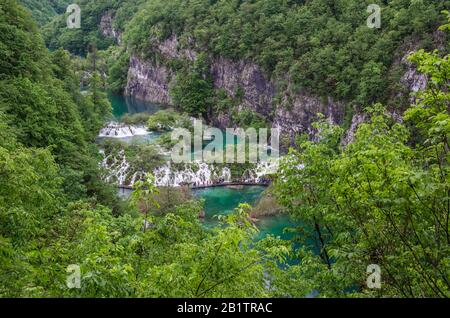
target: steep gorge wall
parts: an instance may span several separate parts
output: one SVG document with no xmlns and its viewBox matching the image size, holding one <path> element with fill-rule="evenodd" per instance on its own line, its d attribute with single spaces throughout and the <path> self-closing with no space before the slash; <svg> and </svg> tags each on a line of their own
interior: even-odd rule
<svg viewBox="0 0 450 318">
<path fill-rule="evenodd" d="M 99 27 L 102 33 L 105 37 L 111 37 L 115 39 L 116 43 L 120 45 L 122 41 L 122 32 L 118 30 L 113 26 L 114 22 L 114 16 L 112 12 L 106 12 L 101 18 Z"/>
<path fill-rule="evenodd" d="M 317 113 L 322 113 L 333 122 L 338 123 L 342 121 L 343 104 L 335 102 L 332 98 L 323 99 L 319 97 L 304 93 L 293 93 L 288 90 L 282 92 L 278 92 L 275 85 L 263 72 L 256 64 L 246 61 L 233 61 L 223 58 L 217 58 L 213 60 L 211 68 L 215 88 L 220 89 L 224 89 L 228 95 L 234 98 L 238 87 L 242 88 L 243 94 L 242 100 L 238 108 L 241 109 L 250 109 L 266 117 L 274 126 L 279 128 L 286 133 L 295 133 L 308 131 L 315 118 Z M 218 119 L 216 124 L 220 127 L 224 127 L 230 125 L 227 114 L 222 114 Z M 281 97 L 279 105 L 274 103 L 274 98 L 279 94 Z"/>
<path fill-rule="evenodd" d="M 250 109 L 263 115 L 276 127 L 291 135 L 302 132 L 311 132 L 311 125 L 317 117 L 316 113 L 322 113 L 333 123 L 341 124 L 344 120 L 345 104 L 330 97 L 325 98 L 309 94 L 305 92 L 295 92 L 289 89 L 281 92 L 277 91 L 275 83 L 269 79 L 259 66 L 249 61 L 240 60 L 236 61 L 221 57 L 214 57 L 211 62 L 210 72 L 216 89 L 223 89 L 230 97 L 235 98 L 239 88 L 242 93 L 238 110 Z M 166 104 L 173 104 L 169 92 L 170 83 L 175 80 L 175 74 L 165 64 L 146 60 L 136 55 L 131 55 L 130 65 L 125 93 L 136 98 L 152 102 Z M 193 61 L 196 57 L 195 52 L 185 49 L 180 49 L 176 35 L 163 42 L 155 45 L 156 50 L 164 59 L 185 58 Z M 404 57 L 401 61 L 407 70 L 400 83 L 405 87 L 408 92 L 416 92 L 425 87 L 427 79 L 417 71 Z M 231 111 L 216 114 L 212 124 L 220 128 L 231 127 Z M 361 120 L 361 114 L 355 114 L 352 120 L 353 124 Z M 357 125 L 352 125 L 350 129 L 356 129 Z M 274 104 L 275 96 L 278 103 Z M 350 136 L 354 133 L 350 131 Z"/>
<path fill-rule="evenodd" d="M 231 97 L 235 99 L 239 88 L 243 93 L 238 109 L 250 109 L 261 114 L 285 133 L 294 133 L 308 131 L 317 113 L 322 113 L 336 123 L 342 122 L 343 104 L 335 101 L 330 98 L 325 99 L 307 94 L 289 94 L 283 91 L 280 105 L 274 105 L 274 97 L 278 94 L 275 85 L 256 64 L 243 60 L 235 61 L 220 57 L 212 60 L 210 70 L 216 89 L 223 89 Z M 164 104 L 173 104 L 169 92 L 170 83 L 175 80 L 175 74 L 165 64 L 146 60 L 137 55 L 131 55 L 125 94 L 147 101 Z M 196 54 L 190 50 L 179 50 L 177 38 L 174 36 L 156 46 L 159 54 L 165 58 L 170 59 L 183 57 L 191 60 L 195 59 Z M 223 128 L 231 126 L 229 111 L 217 115 L 213 123 L 217 127 Z M 286 107 L 288 98 L 291 106 Z"/>
<path fill-rule="evenodd" d="M 130 59 L 127 84 L 125 90 L 125 94 L 146 101 L 163 104 L 173 104 L 169 93 L 169 86 L 175 75 L 170 71 L 168 67 L 162 64 L 146 62 L 141 58 L 133 54 Z"/>
</svg>

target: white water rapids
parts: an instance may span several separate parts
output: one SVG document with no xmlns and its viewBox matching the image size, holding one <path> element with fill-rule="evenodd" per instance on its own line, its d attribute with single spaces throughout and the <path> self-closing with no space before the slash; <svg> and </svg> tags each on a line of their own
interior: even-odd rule
<svg viewBox="0 0 450 318">
<path fill-rule="evenodd" d="M 266 176 L 275 172 L 278 167 L 278 162 L 266 162 L 257 164 L 255 168 L 245 170 L 242 176 L 233 180 L 230 167 L 218 167 L 213 164 L 208 164 L 200 162 L 196 162 L 184 164 L 182 168 L 173 166 L 169 161 L 164 165 L 153 170 L 152 173 L 155 178 L 155 186 L 165 186 L 176 187 L 184 185 L 199 186 L 206 186 L 236 182 L 253 183 L 264 183 Z M 147 171 L 140 171 L 134 172 L 127 160 L 124 151 L 120 151 L 118 156 L 114 157 L 106 156 L 102 162 L 102 166 L 107 172 L 106 181 L 116 183 L 120 186 L 131 187 L 138 180 L 144 177 Z"/>
<path fill-rule="evenodd" d="M 118 138 L 118 139 L 136 136 L 141 136 L 149 134 L 149 132 L 145 126 L 136 126 L 128 125 L 112 122 L 100 131 L 98 138 Z"/>
<path fill-rule="evenodd" d="M 105 181 L 116 184 L 123 187 L 132 187 L 135 182 L 143 178 L 146 173 L 150 172 L 155 176 L 155 186 L 167 186 L 176 187 L 184 185 L 199 186 L 206 186 L 236 182 L 251 183 L 265 183 L 267 176 L 276 172 L 278 168 L 279 161 L 275 160 L 264 162 L 260 162 L 251 169 L 246 169 L 241 176 L 232 178 L 231 165 L 223 167 L 219 167 L 213 164 L 198 162 L 187 163 L 182 166 L 178 165 L 173 165 L 169 162 L 162 166 L 157 168 L 152 171 L 136 171 L 130 164 L 127 158 L 124 150 L 120 150 L 116 155 L 105 154 L 104 149 L 100 151 L 104 158 L 101 163 L 106 173 L 104 177 Z M 135 136 L 146 135 L 150 133 L 144 126 L 134 126 L 111 122 L 99 132 L 99 138 L 111 138 L 124 139 Z"/>
</svg>

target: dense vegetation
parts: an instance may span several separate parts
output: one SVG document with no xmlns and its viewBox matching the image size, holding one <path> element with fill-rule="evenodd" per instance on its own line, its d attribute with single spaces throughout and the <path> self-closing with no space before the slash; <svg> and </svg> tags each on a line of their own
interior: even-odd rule
<svg viewBox="0 0 450 318">
<path fill-rule="evenodd" d="M 13 0 L 5 0 L 0 5 L 0 37 L 2 45 L 0 52 L 0 265 L 0 297 L 51 297 L 72 296 L 91 297 L 148 296 L 152 297 L 187 296 L 197 297 L 228 296 L 268 296 L 264 275 L 264 264 L 274 264 L 273 260 L 285 254 L 285 248 L 254 247 L 251 239 L 256 228 L 247 220 L 249 207 L 243 206 L 237 213 L 222 221 L 228 226 L 206 232 L 198 218 L 202 206 L 196 202 L 186 202 L 177 206 L 158 203 L 152 204 L 151 196 L 160 191 L 148 184 L 138 185 L 131 205 L 125 205 L 109 192 L 109 186 L 100 181 L 98 150 L 92 141 L 109 112 L 95 67 L 95 50 L 89 55 L 93 63 L 87 94 L 81 94 L 79 90 L 80 78 L 67 52 L 60 50 L 51 53 L 46 49 L 34 23 L 27 12 Z M 82 275 L 82 289 L 70 289 L 66 287 L 67 267 L 72 264 L 79 264 Z M 171 203 L 176 203 L 174 196 L 167 192 Z"/>
<path fill-rule="evenodd" d="M 313 294 L 322 297 L 450 297 L 450 144 L 450 61 L 445 52 L 420 50 L 409 58 L 430 79 L 426 90 L 418 94 L 416 104 L 408 108 L 401 121 L 392 117 L 380 103 L 366 108 L 367 121 L 358 128 L 353 143 L 342 146 L 343 129 L 324 120 L 315 123 L 319 134 L 313 143 L 308 136 L 299 136 L 296 145 L 284 159 L 273 186 L 273 199 L 297 221 L 293 242 L 269 236 L 256 244 L 253 239 L 258 229 L 249 220 L 250 206 L 242 205 L 232 214 L 220 219 L 223 226 L 206 230 L 198 219 L 204 207 L 185 193 L 170 194 L 172 190 L 154 188 L 151 174 L 136 184 L 130 202 L 120 201 L 109 186 L 102 181 L 95 136 L 110 113 L 110 106 L 103 91 L 102 52 L 111 43 L 100 35 L 97 27 L 102 11 L 117 10 L 117 28 L 124 28 L 131 49 L 151 52 L 150 36 L 163 39 L 176 31 L 187 46 L 192 36 L 197 48 L 228 57 L 254 59 L 272 76 L 286 74 L 299 87 L 368 105 L 388 97 L 386 78 L 390 78 L 396 51 L 414 40 L 426 48 L 444 2 L 394 0 L 385 3 L 386 28 L 375 32 L 361 29 L 364 1 L 289 0 L 219 1 L 119 1 L 81 1 L 88 21 L 82 30 L 62 31 L 54 29 L 49 51 L 29 13 L 14 0 L 2 0 L 0 8 L 0 297 L 302 297 Z M 177 65 L 179 85 L 173 91 L 180 107 L 188 113 L 204 115 L 220 93 L 212 93 L 205 66 L 206 57 L 193 64 Z M 369 264 L 378 264 L 382 270 L 382 289 L 367 289 L 366 269 Z M 162 130 L 184 117 L 168 111 L 143 119 L 156 128 L 162 120 Z M 82 282 L 80 290 L 66 287 L 67 267 L 72 264 L 80 265 Z M 266 124 L 257 114 L 243 113 L 239 118 L 244 125 Z M 135 154 L 136 165 L 145 165 L 145 156 L 132 146 L 127 151 Z M 84 60 L 73 58 L 59 45 L 86 56 Z M 63 22 L 63 17 L 57 17 L 46 29 Z M 80 93 L 80 83 L 87 81 L 87 91 Z M 145 2 L 144 9 L 135 16 L 136 8 Z M 441 29 L 450 32 L 450 22 Z"/>
<path fill-rule="evenodd" d="M 367 264 L 378 264 L 382 269 L 384 286 L 379 296 L 427 297 L 450 297 L 450 229 L 449 225 L 450 207 L 449 199 L 450 183 L 449 139 L 450 135 L 449 95 L 450 63 L 448 55 L 442 58 L 438 52 L 426 53 L 422 50 L 410 57 L 418 66 L 419 70 L 433 79 L 426 91 L 419 93 L 417 103 L 406 111 L 403 124 L 396 122 L 379 103 L 367 109 L 370 119 L 359 127 L 353 142 L 345 148 L 340 145 L 343 130 L 324 121 L 317 124 L 321 132 L 321 140 L 313 143 L 304 139 L 298 140 L 298 149 L 292 149 L 282 167 L 283 177 L 276 182 L 277 193 L 281 204 L 300 220 L 302 239 L 315 241 L 320 252 L 317 256 L 312 250 L 302 249 L 302 269 L 313 283 L 323 282 L 324 286 L 318 289 L 334 295 L 333 287 L 341 290 L 352 286 L 358 279 L 354 274 Z M 295 167 L 302 163 L 305 167 L 300 170 Z"/>
<path fill-rule="evenodd" d="M 100 172 L 98 168 L 98 152 L 92 142 L 105 117 L 110 111 L 110 105 L 96 88 L 96 77 L 94 72 L 87 95 L 82 95 L 79 90 L 79 81 L 74 72 L 69 54 L 61 49 L 50 54 L 46 49 L 36 26 L 27 12 L 14 1 L 6 0 L 0 4 L 0 40 L 2 44 L 0 52 L 0 133 L 2 137 L 0 145 L 0 184 L 0 234 L 2 262 L 2 283 L 0 294 L 5 295 L 15 295 L 16 289 L 25 294 L 25 286 L 19 283 L 10 286 L 19 276 L 27 280 L 23 283 L 32 288 L 32 282 L 40 273 L 34 273 L 40 266 L 39 256 L 35 251 L 45 245 L 43 237 L 49 235 L 48 226 L 66 211 L 69 202 L 73 200 L 97 198 L 99 203 L 105 202 L 118 211 L 119 203 L 112 188 L 100 181 Z"/>
<path fill-rule="evenodd" d="M 115 43 L 115 39 L 103 35 L 101 29 L 99 28 L 102 16 L 106 13 L 114 13 L 114 27 L 119 30 L 123 29 L 126 22 L 132 17 L 144 0 L 103 0 L 97 1 L 83 0 L 73 1 L 81 6 L 82 18 L 81 29 L 68 29 L 66 26 L 66 15 L 59 15 L 43 28 L 43 32 L 47 46 L 52 50 L 63 47 L 73 53 L 80 55 L 86 55 L 90 44 L 95 43 L 99 50 L 106 49 Z"/>
<path fill-rule="evenodd" d="M 449 1 L 420 0 L 366 1 L 342 0 L 338 1 L 320 0 L 252 0 L 244 1 L 176 0 L 122 1 L 105 0 L 101 1 L 79 1 L 86 17 L 81 30 L 66 30 L 62 16 L 47 27 L 45 32 L 48 45 L 53 49 L 63 47 L 74 53 L 86 53 L 87 44 L 93 41 L 103 50 L 113 43 L 113 39 L 104 37 L 98 28 L 102 14 L 109 12 L 114 16 L 113 27 L 122 32 L 128 52 L 121 48 L 120 57 L 133 52 L 144 54 L 147 58 L 161 60 L 155 45 L 176 33 L 181 47 L 214 56 L 250 60 L 261 66 L 268 76 L 274 80 L 280 93 L 288 91 L 288 95 L 301 91 L 307 91 L 320 96 L 330 96 L 362 110 L 367 105 L 377 102 L 383 102 L 390 108 L 402 109 L 407 106 L 408 95 L 398 83 L 404 71 L 404 65 L 398 62 L 410 51 L 419 48 L 431 48 L 445 43 L 440 35 L 433 33 L 444 21 L 440 11 L 450 6 Z M 193 114 L 206 114 L 205 108 L 216 107 L 227 97 L 219 98 L 220 92 L 215 94 L 210 91 L 208 82 L 199 81 L 199 68 L 185 61 L 173 60 L 166 62 L 177 72 L 180 86 L 174 88 L 174 102 L 183 108 L 194 109 Z M 370 30 L 366 25 L 367 5 L 377 2 L 382 8 L 382 28 Z M 118 71 L 127 68 L 126 57 L 110 63 L 113 69 L 111 81 L 114 91 L 124 87 L 123 72 Z M 199 87 L 198 96 L 193 96 L 188 87 Z M 280 104 L 280 100 L 274 100 L 275 105 Z M 200 106 L 197 99 L 203 99 Z"/>
<path fill-rule="evenodd" d="M 20 0 L 20 3 L 31 11 L 34 19 L 39 25 L 43 25 L 47 23 L 56 16 L 61 14 L 65 12 L 67 7 L 73 1 L 69 0 L 50 0 L 46 1 L 38 0 Z"/>
</svg>

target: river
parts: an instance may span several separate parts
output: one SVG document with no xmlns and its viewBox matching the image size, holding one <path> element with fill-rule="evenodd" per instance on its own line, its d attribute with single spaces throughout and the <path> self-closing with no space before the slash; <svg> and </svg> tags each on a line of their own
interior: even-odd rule
<svg viewBox="0 0 450 318">
<path fill-rule="evenodd" d="M 226 215 L 231 213 L 242 203 L 247 203 L 254 206 L 258 202 L 266 188 L 262 186 L 244 186 L 239 188 L 223 186 L 225 187 L 214 187 L 194 190 L 194 196 L 205 201 L 205 210 L 206 216 L 205 221 L 208 226 L 213 226 L 217 224 L 216 218 L 213 216 L 220 215 Z M 274 216 L 263 217 L 258 220 L 257 224 L 259 231 L 257 239 L 263 238 L 268 234 L 278 236 L 284 239 L 289 239 L 293 236 L 284 232 L 284 228 L 294 226 L 288 215 L 278 215 Z"/>
<path fill-rule="evenodd" d="M 194 196 L 205 201 L 205 225 L 209 227 L 217 225 L 216 215 L 226 215 L 233 212 L 241 203 L 247 203 L 254 206 L 258 203 L 266 187 L 262 186 L 244 186 L 238 188 L 234 187 L 220 186 L 193 190 Z M 150 113 L 154 113 L 162 108 L 161 106 L 151 103 L 141 101 L 128 97 L 110 94 L 109 98 L 113 107 L 113 114 L 118 122 L 124 114 L 132 114 L 145 112 Z M 273 235 L 278 236 L 284 239 L 290 239 L 293 235 L 285 233 L 284 229 L 288 227 L 293 227 L 294 225 L 289 216 L 285 215 L 276 215 L 278 216 L 261 217 L 257 223 L 259 231 L 256 239 L 261 239 L 268 235 Z M 135 136 L 131 138 L 137 138 L 145 142 L 149 142 L 156 136 L 152 134 L 145 136 Z M 124 197 L 129 196 L 131 190 L 122 190 L 118 193 Z M 124 137 L 125 140 L 131 137 Z"/>
</svg>

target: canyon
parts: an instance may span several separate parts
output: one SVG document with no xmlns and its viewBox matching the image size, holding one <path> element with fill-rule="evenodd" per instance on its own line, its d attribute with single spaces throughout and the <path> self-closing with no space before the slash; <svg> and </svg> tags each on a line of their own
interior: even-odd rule
<svg viewBox="0 0 450 318">
<path fill-rule="evenodd" d="M 239 89 L 243 92 L 240 104 L 237 106 L 238 110 L 248 109 L 263 115 L 274 127 L 279 128 L 281 132 L 290 136 L 292 141 L 296 134 L 308 132 L 311 136 L 314 132 L 311 125 L 317 118 L 316 114 L 321 113 L 331 122 L 337 124 L 343 124 L 346 110 L 346 103 L 329 97 L 318 96 L 305 91 L 301 92 L 294 91 L 290 86 L 283 90 L 278 89 L 276 84 L 279 79 L 270 79 L 259 66 L 249 60 L 233 60 L 221 57 L 211 57 L 210 73 L 213 79 L 214 88 L 224 90 L 230 97 L 235 98 Z M 164 62 L 145 58 L 135 52 L 130 59 L 125 95 L 133 96 L 139 99 L 151 102 L 172 105 L 173 101 L 170 95 L 170 86 L 176 79 L 176 74 Z M 414 66 L 407 60 L 408 52 L 398 61 L 405 70 L 404 74 L 401 78 L 400 83 L 405 90 L 405 94 L 416 93 L 426 87 L 427 78 L 418 72 Z M 191 50 L 180 48 L 177 38 L 174 34 L 169 39 L 154 45 L 154 50 L 167 61 L 176 58 L 183 58 L 189 61 L 195 60 L 197 54 Z M 231 110 L 216 113 L 211 124 L 219 128 L 232 127 L 231 116 Z M 345 139 L 348 142 L 359 124 L 363 122 L 364 116 L 361 112 L 354 111 L 349 126 L 349 130 Z M 409 101 L 414 102 L 413 95 Z"/>
</svg>

